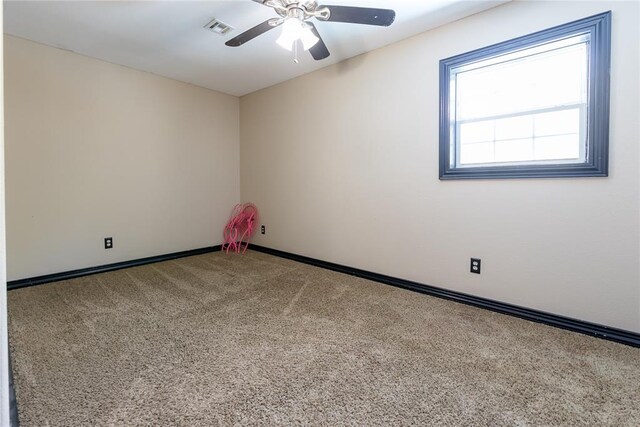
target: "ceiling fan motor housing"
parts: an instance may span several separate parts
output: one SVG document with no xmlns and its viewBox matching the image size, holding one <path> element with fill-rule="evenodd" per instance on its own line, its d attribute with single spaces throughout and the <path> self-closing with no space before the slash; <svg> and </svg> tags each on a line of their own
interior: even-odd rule
<svg viewBox="0 0 640 427">
<path fill-rule="evenodd" d="M 306 2 L 297 0 L 267 0 L 264 5 L 272 7 L 278 14 L 284 18 L 296 18 L 305 21 L 313 17 L 324 20 L 329 19 L 330 12 L 328 8 L 324 7 L 318 8 L 318 4 L 315 0 Z"/>
</svg>

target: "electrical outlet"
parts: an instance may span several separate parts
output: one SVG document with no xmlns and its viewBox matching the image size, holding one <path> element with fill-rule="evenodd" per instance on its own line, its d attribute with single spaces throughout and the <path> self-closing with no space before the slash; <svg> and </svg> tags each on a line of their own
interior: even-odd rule
<svg viewBox="0 0 640 427">
<path fill-rule="evenodd" d="M 113 248 L 113 238 L 111 237 L 106 237 L 108 238 L 104 238 L 104 247 L 105 249 L 109 249 Z"/>
<path fill-rule="evenodd" d="M 262 235 L 266 234 L 266 229 L 265 225 L 261 225 L 261 234 L 264 234 Z"/>
<path fill-rule="evenodd" d="M 470 261 L 470 271 L 471 273 L 480 274 L 481 272 L 481 259 L 477 258 L 471 258 Z"/>
</svg>

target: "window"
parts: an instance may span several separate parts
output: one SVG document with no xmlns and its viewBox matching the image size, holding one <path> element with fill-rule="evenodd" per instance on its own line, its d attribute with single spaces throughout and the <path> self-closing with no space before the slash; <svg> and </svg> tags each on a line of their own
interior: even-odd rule
<svg viewBox="0 0 640 427">
<path fill-rule="evenodd" d="M 610 29 L 611 14 L 608 12 L 443 60 L 440 65 L 440 179 L 608 176 Z"/>
</svg>

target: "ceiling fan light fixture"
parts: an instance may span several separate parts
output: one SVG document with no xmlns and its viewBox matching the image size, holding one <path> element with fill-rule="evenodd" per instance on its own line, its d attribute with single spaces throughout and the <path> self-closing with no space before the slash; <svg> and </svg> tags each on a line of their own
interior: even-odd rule
<svg viewBox="0 0 640 427">
<path fill-rule="evenodd" d="M 303 24 L 304 28 L 305 27 L 300 39 L 303 45 L 303 50 L 307 51 L 317 43 L 319 42 L 319 38 L 312 32 L 311 28 L 307 24 Z"/>
<path fill-rule="evenodd" d="M 312 31 L 310 27 L 301 20 L 297 18 L 287 18 L 282 25 L 282 32 L 277 42 L 280 46 L 292 52 L 294 43 L 298 40 L 302 41 L 303 48 L 305 51 L 309 49 L 317 43 L 319 39 Z"/>
<path fill-rule="evenodd" d="M 285 49 L 294 52 L 294 62 L 298 63 L 298 52 L 300 47 L 309 52 L 312 58 L 317 61 L 326 59 L 330 56 L 330 52 L 311 19 L 315 19 L 319 21 L 338 22 L 388 27 L 395 21 L 395 10 L 375 8 L 328 5 L 319 5 L 317 0 L 252 0 L 272 9 L 279 17 L 267 20 L 247 30 L 241 34 L 229 40 L 225 44 L 231 47 L 238 47 L 274 28 L 282 26 L 282 33 L 276 42 Z"/>
</svg>

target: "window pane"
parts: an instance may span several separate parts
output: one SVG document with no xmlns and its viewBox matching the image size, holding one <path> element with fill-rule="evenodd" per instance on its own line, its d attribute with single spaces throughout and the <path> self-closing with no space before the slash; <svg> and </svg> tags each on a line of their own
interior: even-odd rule
<svg viewBox="0 0 640 427">
<path fill-rule="evenodd" d="M 535 135 L 540 136 L 578 133 L 580 128 L 580 111 L 577 107 L 573 109 L 557 111 L 539 114 L 535 115 Z"/>
<path fill-rule="evenodd" d="M 526 139 L 520 139 L 501 141 L 496 142 L 495 147 L 495 162 L 510 162 L 527 161 L 533 159 L 533 139 L 528 138 Z"/>
<path fill-rule="evenodd" d="M 467 144 L 461 147 L 460 156 L 460 163 L 468 165 L 482 163 L 488 163 L 494 160 L 494 142 L 484 143 Z"/>
<path fill-rule="evenodd" d="M 496 140 L 500 140 L 522 138 L 529 138 L 533 137 L 533 115 L 527 115 L 525 116 L 519 116 L 502 119 L 495 121 L 495 135 Z"/>
<path fill-rule="evenodd" d="M 535 160 L 551 160 L 572 159 L 576 159 L 580 158 L 580 147 L 578 134 L 571 134 L 565 135 L 536 138 L 535 141 Z"/>
<path fill-rule="evenodd" d="M 465 123 L 460 125 L 460 140 L 461 144 L 489 141 L 494 141 L 494 121 L 482 121 L 478 122 Z"/>
<path fill-rule="evenodd" d="M 580 135 L 586 135 L 586 123 L 581 122 L 581 109 L 585 109 L 587 97 L 587 57 L 588 37 L 582 35 L 529 49 L 532 53 L 527 56 L 527 50 L 488 59 L 472 65 L 463 67 L 464 71 L 455 73 L 455 111 L 459 123 L 456 141 L 460 153 L 458 161 L 460 166 L 496 163 L 531 163 L 573 159 L 584 160 L 580 155 L 582 141 Z"/>
<path fill-rule="evenodd" d="M 496 116 L 586 102 L 587 54 L 587 42 L 581 43 L 529 56 L 455 74 L 456 92 L 456 120 L 467 120 L 476 118 Z"/>
</svg>

